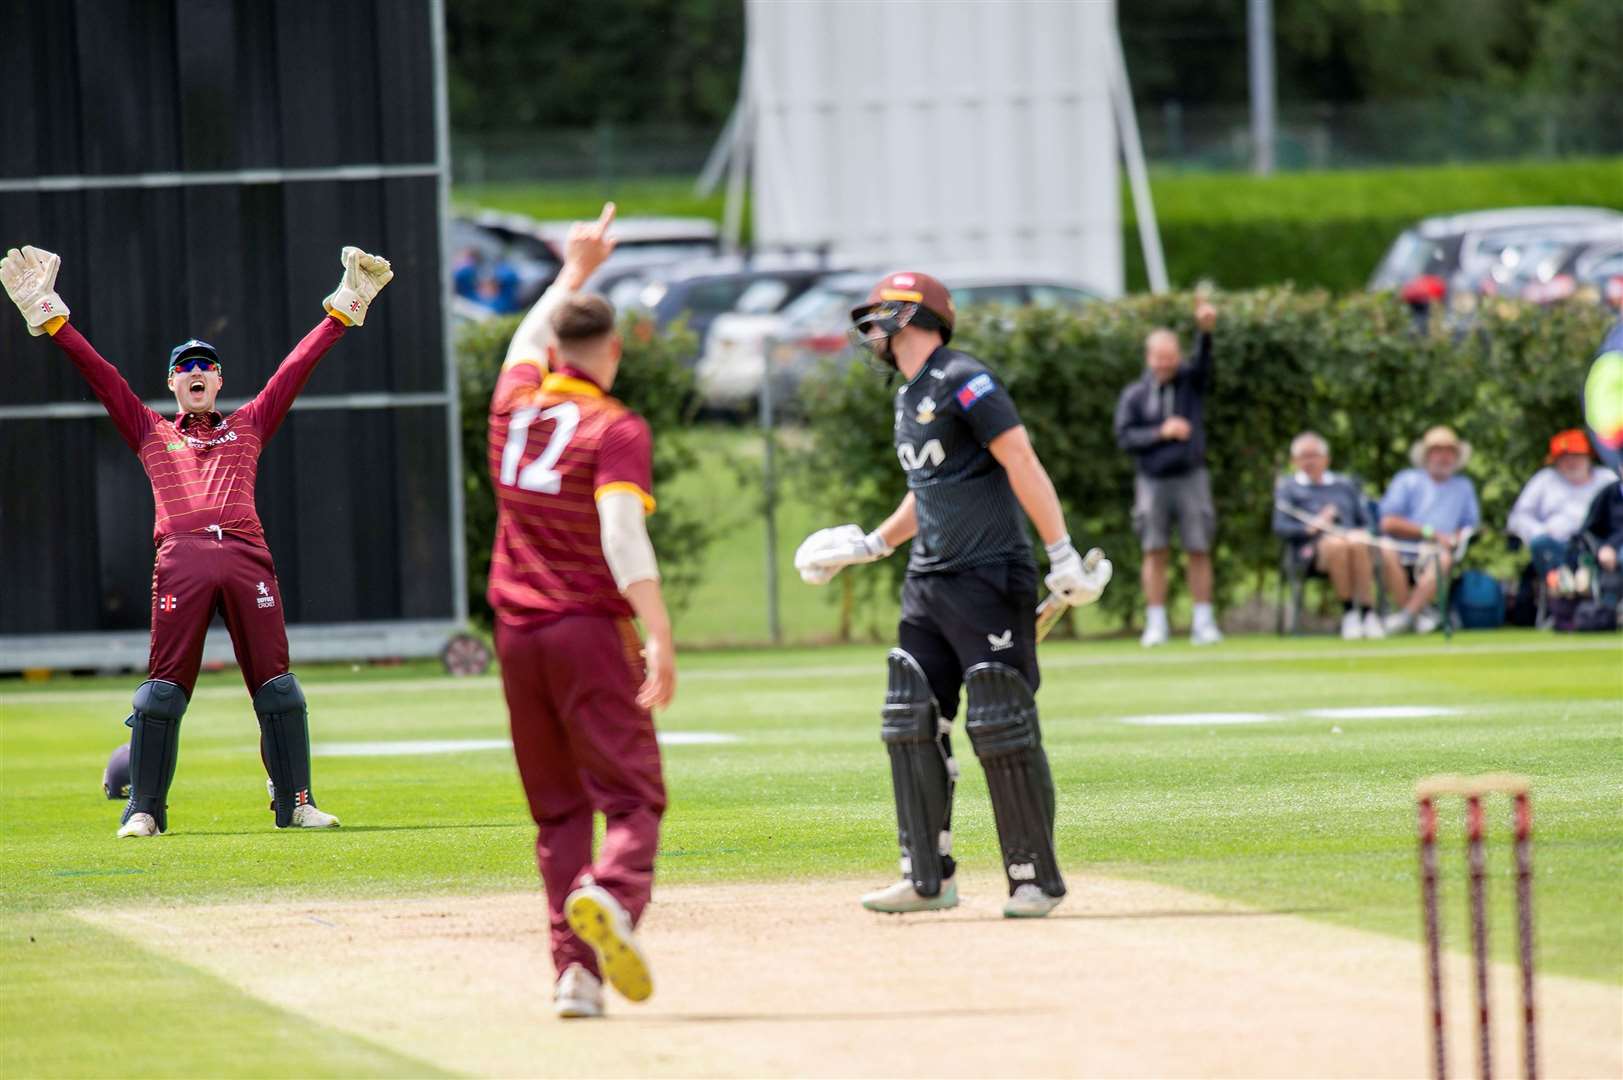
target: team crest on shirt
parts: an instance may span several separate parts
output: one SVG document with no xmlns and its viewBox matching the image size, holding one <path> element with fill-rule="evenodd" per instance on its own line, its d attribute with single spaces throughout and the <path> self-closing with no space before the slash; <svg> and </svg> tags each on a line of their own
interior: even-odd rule
<svg viewBox="0 0 1623 1080">
<path fill-rule="evenodd" d="M 926 396 L 917 406 L 915 418 L 919 424 L 929 424 L 936 416 L 936 405 L 933 398 Z"/>
</svg>

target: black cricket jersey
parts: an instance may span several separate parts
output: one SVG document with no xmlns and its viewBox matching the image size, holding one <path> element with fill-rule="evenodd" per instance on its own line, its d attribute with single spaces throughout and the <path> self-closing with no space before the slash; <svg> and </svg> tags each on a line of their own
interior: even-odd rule
<svg viewBox="0 0 1623 1080">
<path fill-rule="evenodd" d="M 933 352 L 915 378 L 897 389 L 893 443 L 916 503 L 918 530 L 910 548 L 909 575 L 949 572 L 999 562 L 1032 561 L 1024 516 L 1004 470 L 986 447 L 991 440 L 1022 423 L 1005 388 L 986 367 L 972 357 L 942 345 Z"/>
</svg>

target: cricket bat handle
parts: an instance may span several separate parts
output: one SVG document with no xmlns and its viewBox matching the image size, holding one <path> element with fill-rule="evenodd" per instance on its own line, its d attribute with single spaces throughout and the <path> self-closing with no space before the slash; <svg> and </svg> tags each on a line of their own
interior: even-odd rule
<svg viewBox="0 0 1623 1080">
<path fill-rule="evenodd" d="M 1037 607 L 1035 615 L 1036 620 L 1035 639 L 1038 643 L 1042 642 L 1068 609 L 1070 605 L 1056 593 L 1050 592 Z M 1085 569 L 1091 574 L 1105 557 L 1099 548 L 1093 548 L 1084 556 L 1083 563 Z"/>
</svg>

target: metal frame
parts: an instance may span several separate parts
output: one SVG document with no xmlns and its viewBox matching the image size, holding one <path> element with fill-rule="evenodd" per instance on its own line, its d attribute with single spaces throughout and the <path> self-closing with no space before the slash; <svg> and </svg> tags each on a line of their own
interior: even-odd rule
<svg viewBox="0 0 1623 1080">
<path fill-rule="evenodd" d="M 460 420 L 460 395 L 449 318 L 442 320 L 443 391 L 431 393 L 366 393 L 310 396 L 298 399 L 293 408 L 310 410 L 438 407 L 446 410 L 452 614 L 445 620 L 389 620 L 333 624 L 290 624 L 287 628 L 290 652 L 295 661 L 327 660 L 436 655 L 451 635 L 465 628 L 468 615 L 467 562 Z M 125 188 L 165 188 L 209 185 L 371 180 L 402 177 L 436 177 L 439 197 L 439 244 L 442 302 L 448 313 L 452 291 L 449 277 L 450 151 L 443 0 L 426 0 L 431 26 L 434 89 L 435 151 L 433 163 L 396 165 L 370 164 L 288 169 L 275 168 L 204 172 L 174 172 L 0 179 L 0 193 Z M 89 631 L 80 633 L 0 635 L 0 670 L 13 671 L 35 668 L 88 669 L 145 668 L 150 642 L 146 631 Z M 0 407 L 0 421 L 28 419 L 76 419 L 102 416 L 106 412 L 98 402 L 61 402 Z M 223 626 L 210 629 L 204 647 L 204 663 L 232 661 L 234 654 Z M 173 408 L 172 398 L 146 403 L 162 414 Z M 248 399 L 230 399 L 220 403 L 228 409 L 238 407 Z"/>
</svg>

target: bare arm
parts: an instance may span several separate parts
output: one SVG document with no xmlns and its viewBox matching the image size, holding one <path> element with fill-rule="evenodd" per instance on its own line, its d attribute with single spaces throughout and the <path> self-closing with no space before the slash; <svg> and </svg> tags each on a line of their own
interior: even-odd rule
<svg viewBox="0 0 1623 1080">
<path fill-rule="evenodd" d="M 637 695 L 638 704 L 647 709 L 664 708 L 673 697 L 675 688 L 675 653 L 669 616 L 662 597 L 661 585 L 657 579 L 647 578 L 629 584 L 622 591 L 641 622 L 645 636 L 644 656 L 647 670 L 644 682 Z"/>
<path fill-rule="evenodd" d="M 910 540 L 917 534 L 916 500 L 911 490 L 903 499 L 896 509 L 876 530 L 889 546 L 893 549 Z"/>
<path fill-rule="evenodd" d="M 565 260 L 557 278 L 521 321 L 509 345 L 503 367 L 528 360 L 544 367 L 548 364 L 549 351 L 555 343 L 551 322 L 552 314 L 565 299 L 578 291 L 613 251 L 616 241 L 606 235 L 616 213 L 615 203 L 609 202 L 604 205 L 597 222 L 573 224 L 565 243 Z"/>
<path fill-rule="evenodd" d="M 1037 530 L 1044 545 L 1052 544 L 1067 536 L 1063 512 L 1055 489 L 1050 478 L 1031 445 L 1028 435 L 1023 425 L 1010 429 L 992 440 L 988 448 L 1007 473 L 1016 497 Z"/>
</svg>

